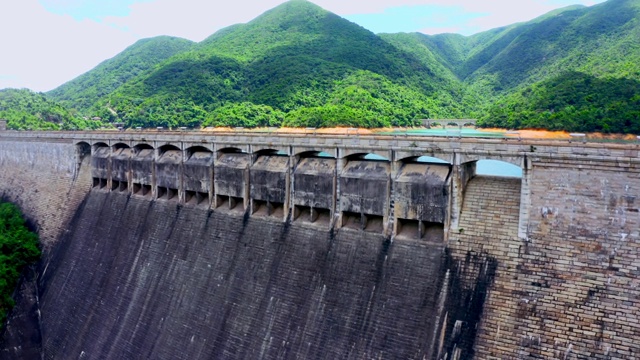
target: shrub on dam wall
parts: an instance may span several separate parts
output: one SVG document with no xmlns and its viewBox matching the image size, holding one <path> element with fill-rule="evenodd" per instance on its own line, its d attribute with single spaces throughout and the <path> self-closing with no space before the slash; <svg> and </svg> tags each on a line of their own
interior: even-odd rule
<svg viewBox="0 0 640 360">
<path fill-rule="evenodd" d="M 0 199 L 0 322 L 4 323 L 7 312 L 13 307 L 14 303 L 12 295 L 22 270 L 25 266 L 34 262 L 39 258 L 40 254 L 38 247 L 38 236 L 27 228 L 26 224 L 18 207 L 8 202 L 2 202 Z"/>
</svg>

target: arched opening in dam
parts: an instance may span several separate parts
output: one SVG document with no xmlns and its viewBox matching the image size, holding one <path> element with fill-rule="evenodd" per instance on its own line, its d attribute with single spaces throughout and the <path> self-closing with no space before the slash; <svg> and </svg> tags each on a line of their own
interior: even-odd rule
<svg viewBox="0 0 640 360">
<path fill-rule="evenodd" d="M 214 209 L 226 210 L 238 213 L 244 213 L 250 205 L 249 188 L 249 168 L 251 165 L 252 155 L 245 152 L 241 149 L 236 147 L 225 147 L 218 150 L 216 156 L 214 163 L 214 184 L 215 200 Z"/>
<path fill-rule="evenodd" d="M 505 177 L 518 178 L 522 178 L 523 174 L 522 168 L 511 163 L 503 161 L 497 160 L 487 159 L 477 160 L 476 167 L 476 175 L 490 176 Z"/>
<path fill-rule="evenodd" d="M 272 217 L 285 221 L 289 211 L 288 196 L 290 184 L 289 167 L 290 158 L 288 154 L 285 150 L 273 149 L 262 149 L 254 153 L 254 159 L 251 165 L 250 172 L 250 214 L 254 216 L 261 216 Z"/>
<path fill-rule="evenodd" d="M 439 158 L 423 155 L 415 155 L 398 160 L 396 174 L 393 184 L 393 189 L 394 233 L 398 239 L 426 241 L 437 243 L 443 243 L 450 197 L 449 195 L 453 165 L 447 161 Z"/>
<path fill-rule="evenodd" d="M 213 200 L 213 172 L 214 152 L 210 149 L 203 146 L 193 146 L 186 149 L 185 160 L 183 166 L 183 176 L 184 198 L 185 205 L 198 206 L 209 209 Z"/>
<path fill-rule="evenodd" d="M 130 162 L 131 162 L 132 192 L 133 196 L 135 196 L 153 199 L 156 195 L 154 187 L 155 161 L 155 148 L 149 144 L 140 143 L 134 146 L 132 156 Z"/>
<path fill-rule="evenodd" d="M 295 155 L 295 165 L 293 173 L 293 205 L 292 220 L 300 223 L 313 224 L 328 229 L 333 225 L 334 211 L 336 200 L 336 174 L 337 158 L 326 152 L 313 150 L 309 150 Z"/>
<path fill-rule="evenodd" d="M 109 164 L 110 148 L 105 142 L 97 142 L 91 148 L 91 156 L 92 176 L 93 182 L 92 184 L 93 188 L 102 189 L 107 189 L 109 182 Z"/>
<path fill-rule="evenodd" d="M 339 202 L 340 206 L 339 227 L 369 232 L 382 233 L 387 230 L 388 210 L 389 204 L 391 164 L 389 159 L 377 153 L 353 153 L 343 159 L 344 164 L 339 176 L 339 189 L 340 197 Z"/>
<path fill-rule="evenodd" d="M 158 200 L 177 201 L 181 200 L 183 194 L 181 194 L 182 184 L 182 175 L 183 153 L 181 149 L 175 145 L 167 144 L 158 148 L 157 160 L 155 162 L 155 175 L 156 197 Z"/>
<path fill-rule="evenodd" d="M 117 191 L 123 193 L 128 193 L 132 191 L 130 187 L 131 183 L 131 160 L 133 153 L 133 149 L 127 144 L 119 142 L 111 146 L 111 185 L 112 191 Z"/>
</svg>

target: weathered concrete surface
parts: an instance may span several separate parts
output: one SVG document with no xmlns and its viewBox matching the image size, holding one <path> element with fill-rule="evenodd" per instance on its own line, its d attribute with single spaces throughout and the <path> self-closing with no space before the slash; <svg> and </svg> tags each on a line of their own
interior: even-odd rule
<svg viewBox="0 0 640 360">
<path fill-rule="evenodd" d="M 294 205 L 326 209 L 330 210 L 334 208 L 335 198 L 335 184 L 336 160 L 328 158 L 305 158 L 300 160 L 294 172 Z"/>
<path fill-rule="evenodd" d="M 0 196 L 18 205 L 29 220 L 38 231 L 41 243 L 48 246 L 56 241 L 61 233 L 65 231 L 68 221 L 73 215 L 78 205 L 92 186 L 90 157 L 89 148 L 81 149 L 65 142 L 29 141 L 15 141 L 0 139 Z"/>
<path fill-rule="evenodd" d="M 156 185 L 159 190 L 159 198 L 165 198 L 169 200 L 173 199 L 178 200 L 179 194 L 182 188 L 182 169 L 183 155 L 181 150 L 166 150 L 161 153 L 158 159 L 155 163 L 156 169 Z"/>
<path fill-rule="evenodd" d="M 387 215 L 389 186 L 390 178 L 390 166 L 388 162 L 380 161 L 354 160 L 348 162 L 345 166 L 340 175 L 340 203 L 341 211 L 356 213 L 362 213 L 382 216 Z"/>
<path fill-rule="evenodd" d="M 184 162 L 184 184 L 185 190 L 204 192 L 208 192 L 212 191 L 213 165 L 213 153 L 205 151 L 196 151 Z"/>
<path fill-rule="evenodd" d="M 219 197 L 230 197 L 239 198 L 243 203 L 243 208 L 248 205 L 248 195 L 249 168 L 251 161 L 251 155 L 243 153 L 222 153 L 214 163 L 214 180 L 215 194 Z M 215 205 L 220 207 L 220 204 Z"/>
<path fill-rule="evenodd" d="M 287 180 L 289 176 L 289 157 L 285 156 L 260 156 L 251 167 L 250 172 L 250 192 L 252 200 L 257 200 L 281 203 L 282 204 L 288 200 L 287 191 Z"/>
<path fill-rule="evenodd" d="M 190 153 L 183 165 L 183 183 L 185 194 L 185 203 L 203 204 L 207 207 L 209 207 L 213 198 L 214 189 L 213 186 L 213 168 L 214 154 L 206 149 L 200 148 Z"/>
<path fill-rule="evenodd" d="M 143 148 L 135 150 L 131 160 L 131 169 L 133 188 L 133 194 L 139 196 L 143 196 L 152 198 L 155 194 L 154 183 L 153 181 L 155 176 L 155 150 L 150 148 Z"/>
<path fill-rule="evenodd" d="M 395 180 L 395 204 L 394 208 L 396 218 L 418 220 L 443 224 L 446 222 L 445 218 L 449 202 L 449 186 L 448 182 L 450 170 L 450 166 L 420 163 L 405 163 L 399 170 Z"/>
<path fill-rule="evenodd" d="M 96 185 L 95 181 L 104 182 L 105 187 L 107 184 L 107 182 L 110 178 L 110 148 L 107 146 L 100 147 L 96 147 L 91 155 L 91 165 L 92 177 L 94 178 L 94 186 Z"/>
<path fill-rule="evenodd" d="M 213 212 L 162 201 L 152 202 L 111 192 L 93 191 L 76 214 L 67 234 L 39 267 L 39 307 L 44 359 L 91 358 L 120 359 L 198 359 L 221 358 L 248 359 L 346 359 L 379 358 L 420 359 L 459 352 L 463 357 L 470 354 L 474 336 L 465 329 L 454 329 L 456 320 L 471 324 L 470 309 L 481 296 L 460 288 L 459 279 L 465 265 L 449 261 L 443 246 L 412 242 L 390 242 L 380 235 L 352 231 L 322 232 L 271 221 L 230 215 L 224 212 Z M 20 350 L 4 348 L 1 358 L 14 358 L 39 347 L 35 338 L 22 344 Z M 476 282 L 483 290 L 491 279 L 484 270 Z"/>
<path fill-rule="evenodd" d="M 130 174 L 131 168 L 130 164 L 132 155 L 133 154 L 132 149 L 127 147 L 115 149 L 114 150 L 111 156 L 111 175 L 113 180 L 125 183 L 130 183 Z"/>
</svg>

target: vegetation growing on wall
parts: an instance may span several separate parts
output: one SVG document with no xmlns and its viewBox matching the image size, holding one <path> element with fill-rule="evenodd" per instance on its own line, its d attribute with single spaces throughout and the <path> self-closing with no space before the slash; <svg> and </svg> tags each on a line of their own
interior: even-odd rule
<svg viewBox="0 0 640 360">
<path fill-rule="evenodd" d="M 37 261 L 40 256 L 40 251 L 38 248 L 38 236 L 29 230 L 26 225 L 21 213 L 17 206 L 7 202 L 0 201 L 0 323 L 4 323 L 7 313 L 14 305 L 12 295 L 16 287 L 19 278 L 22 271 L 25 266 Z"/>
</svg>

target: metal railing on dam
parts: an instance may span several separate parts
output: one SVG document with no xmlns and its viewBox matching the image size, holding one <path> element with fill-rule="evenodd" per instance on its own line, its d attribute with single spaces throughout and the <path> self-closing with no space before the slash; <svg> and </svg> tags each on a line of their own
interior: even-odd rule
<svg viewBox="0 0 640 360">
<path fill-rule="evenodd" d="M 614 168 L 623 171 L 637 167 L 639 146 L 635 144 L 587 144 L 578 142 L 525 139 L 450 138 L 401 135 L 326 135 L 313 132 L 304 134 L 258 133 L 249 131 L 187 132 L 104 131 L 100 132 L 16 132 L 0 132 L 0 138 L 44 142 L 67 142 L 76 146 L 79 159 L 91 154 L 94 189 L 119 192 L 154 200 L 174 201 L 205 208 L 222 209 L 287 220 L 290 215 L 292 220 L 330 227 L 349 227 L 364 230 L 422 238 L 428 233 L 443 234 L 435 238 L 444 238 L 449 230 L 456 229 L 467 181 L 474 177 L 476 161 L 485 159 L 505 161 L 523 169 L 519 235 L 526 239 L 529 215 L 531 170 L 534 163 L 551 163 L 563 167 Z M 439 159 L 439 163 L 418 161 L 424 156 Z"/>
</svg>

